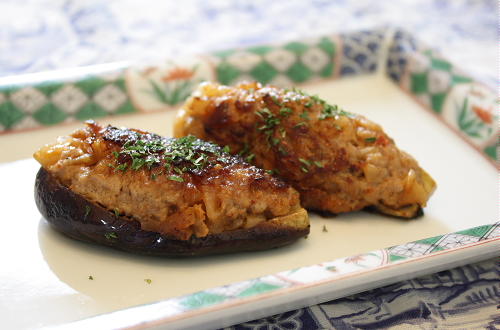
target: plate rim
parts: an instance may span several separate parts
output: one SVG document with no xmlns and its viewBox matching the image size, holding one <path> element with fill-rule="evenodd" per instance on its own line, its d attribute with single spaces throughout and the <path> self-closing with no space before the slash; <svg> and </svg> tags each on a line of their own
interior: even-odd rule
<svg viewBox="0 0 500 330">
<path fill-rule="evenodd" d="M 228 317 L 222 318 L 220 314 L 224 314 L 228 309 L 241 308 L 260 302 L 267 302 L 274 299 L 279 300 L 284 297 L 288 297 L 287 307 L 291 307 L 290 301 L 295 302 L 307 299 L 307 293 L 301 298 L 289 299 L 291 294 L 300 294 L 313 289 L 320 289 L 338 283 L 344 283 L 349 280 L 360 280 L 396 267 L 401 272 L 391 277 L 383 277 L 370 283 L 365 288 L 352 291 L 333 297 L 326 297 L 314 303 L 316 304 L 374 288 L 382 285 L 372 285 L 383 280 L 385 286 L 397 280 L 402 280 L 416 277 L 439 271 L 490 258 L 500 256 L 500 236 L 495 236 L 475 242 L 420 256 L 397 261 L 373 268 L 359 270 L 307 283 L 296 284 L 292 286 L 244 298 L 236 298 L 232 300 L 214 304 L 200 308 L 177 313 L 167 316 L 162 316 L 169 304 L 177 300 L 186 298 L 206 290 L 168 299 L 90 317 L 64 324 L 64 328 L 86 328 L 92 324 L 109 325 L 119 323 L 122 319 L 123 314 L 127 314 L 128 322 L 118 327 L 125 329 L 143 329 L 160 326 L 165 326 L 177 329 L 193 329 L 202 325 L 207 325 L 207 321 L 202 319 L 209 314 L 211 319 L 219 317 L 219 321 L 213 321 L 209 328 L 217 328 L 236 324 L 228 321 Z M 424 259 L 428 265 L 442 261 L 438 267 L 429 267 L 422 271 L 415 272 L 411 269 L 421 265 Z M 140 316 L 147 309 L 158 311 L 156 317 L 145 319 Z M 273 305 L 274 309 L 273 314 L 290 310 L 290 308 L 279 309 L 283 304 Z M 500 229 L 500 222 L 496 222 L 490 226 Z M 245 318 L 236 319 L 237 323 L 249 321 Z M 225 285 L 218 288 L 239 284 L 250 280 Z M 292 309 L 304 307 L 310 304 L 299 304 L 299 307 L 292 307 Z M 254 308 L 244 313 L 251 313 L 258 308 Z M 137 315 L 137 317 L 131 319 L 131 314 Z M 339 258 L 334 261 L 343 260 L 346 258 Z M 463 254 L 470 255 L 464 259 Z M 327 291 L 324 295 L 332 293 Z M 315 266 L 311 265 L 304 268 Z M 268 315 L 269 311 L 264 314 Z"/>
</svg>

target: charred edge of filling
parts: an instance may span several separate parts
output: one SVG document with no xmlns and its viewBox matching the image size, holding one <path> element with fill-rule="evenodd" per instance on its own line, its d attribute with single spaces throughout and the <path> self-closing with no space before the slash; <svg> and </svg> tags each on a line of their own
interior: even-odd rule
<svg viewBox="0 0 500 330">
<path fill-rule="evenodd" d="M 125 143 L 129 142 L 134 143 L 141 139 L 149 141 L 158 140 L 167 140 L 156 134 L 152 133 L 147 133 L 136 130 L 126 128 L 124 129 L 109 125 L 100 131 L 104 140 L 111 142 L 119 146 L 123 146 Z"/>
<path fill-rule="evenodd" d="M 108 246 L 116 249 L 139 254 L 175 257 L 196 256 L 269 249 L 287 245 L 308 234 L 309 228 L 295 228 L 287 226 L 278 226 L 265 222 L 249 229 L 242 229 L 210 235 L 202 238 L 192 237 L 188 240 L 179 240 L 154 232 L 142 230 L 139 221 L 116 215 L 96 203 L 92 203 L 63 185 L 42 167 L 37 174 L 35 185 L 35 201 L 39 210 L 52 227 L 73 239 Z"/>
<path fill-rule="evenodd" d="M 215 144 L 198 139 L 193 136 L 188 136 L 176 139 L 174 138 L 164 138 L 156 134 L 138 131 L 130 129 L 122 129 L 110 126 L 108 126 L 100 132 L 104 140 L 112 144 L 116 145 L 119 149 L 112 152 L 116 158 L 114 167 L 121 170 L 146 168 L 149 169 L 160 166 L 165 166 L 170 175 L 171 169 L 178 174 L 187 172 L 197 174 L 202 174 L 203 170 L 219 165 L 225 166 L 239 164 L 245 162 L 240 157 L 231 155 L 226 149 Z"/>
</svg>

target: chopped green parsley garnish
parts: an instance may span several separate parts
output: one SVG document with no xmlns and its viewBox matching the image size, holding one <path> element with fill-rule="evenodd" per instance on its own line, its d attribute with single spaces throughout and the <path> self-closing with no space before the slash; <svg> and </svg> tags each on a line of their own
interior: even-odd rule
<svg viewBox="0 0 500 330">
<path fill-rule="evenodd" d="M 121 171 L 125 171 L 127 169 L 128 165 L 127 163 L 123 163 L 119 165 L 114 168 Z"/>
<path fill-rule="evenodd" d="M 249 145 L 245 142 L 243 148 L 238 154 L 239 156 L 243 156 L 250 151 Z"/>
<path fill-rule="evenodd" d="M 259 127 L 258 129 L 262 131 L 270 130 L 274 128 L 276 126 L 280 124 L 280 119 L 275 116 L 268 108 L 264 108 L 260 111 L 256 113 L 264 120 L 264 125 Z"/>
<path fill-rule="evenodd" d="M 324 168 L 324 164 L 318 161 L 314 161 L 314 163 L 317 167 L 322 168 Z"/>
<path fill-rule="evenodd" d="M 273 100 L 275 104 L 280 106 L 282 105 L 279 101 L 278 97 L 275 95 L 271 95 L 271 97 Z"/>
<path fill-rule="evenodd" d="M 280 173 L 278 169 L 273 169 L 271 170 L 266 170 L 266 174 L 267 173 L 271 175 L 277 174 L 279 175 Z"/>
<path fill-rule="evenodd" d="M 85 207 L 84 219 L 86 219 L 90 213 L 91 211 L 91 207 L 87 205 Z"/>
<path fill-rule="evenodd" d="M 309 114 L 308 112 L 304 112 L 300 114 L 299 117 L 306 120 L 309 120 Z"/>
<path fill-rule="evenodd" d="M 118 237 L 116 233 L 115 232 L 111 232 L 110 233 L 106 233 L 103 235 L 107 238 L 106 239 L 110 240 L 113 239 L 117 239 Z"/>
<path fill-rule="evenodd" d="M 274 128 L 281 123 L 281 120 L 276 116 L 267 108 L 264 108 L 259 111 L 255 113 L 264 121 L 264 125 L 260 126 L 257 128 L 259 131 L 263 131 L 266 136 L 268 143 L 271 144 L 275 145 L 279 143 L 279 139 L 277 143 L 271 138 L 274 131 Z"/>
<path fill-rule="evenodd" d="M 282 127 L 280 127 L 280 131 L 279 129 L 281 137 L 284 138 L 286 137 L 286 130 Z"/>
<path fill-rule="evenodd" d="M 378 139 L 375 137 L 368 137 L 370 138 L 365 138 L 365 142 L 367 142 L 372 143 L 376 141 Z"/>
<path fill-rule="evenodd" d="M 279 152 L 284 156 L 288 155 L 288 152 L 281 144 L 278 148 Z"/>
<path fill-rule="evenodd" d="M 88 278 L 90 280 L 94 280 L 93 276 L 91 275 L 89 275 Z"/>
<path fill-rule="evenodd" d="M 301 169 L 304 173 L 308 173 L 309 171 L 309 169 L 308 169 L 311 164 L 312 163 L 308 160 L 301 158 L 299 158 L 299 160 L 304 166 L 301 167 Z"/>
<path fill-rule="evenodd" d="M 309 167 L 311 164 L 311 162 L 305 159 L 301 158 L 299 158 L 299 161 L 305 165 L 305 166 Z"/>
<path fill-rule="evenodd" d="M 258 131 L 263 132 L 266 138 L 269 148 L 274 147 L 281 148 L 281 139 L 285 139 L 287 133 L 284 127 L 280 126 L 285 119 L 295 111 L 286 103 L 293 99 L 296 99 L 296 95 L 287 94 L 291 92 L 304 96 L 302 112 L 297 114 L 303 121 L 297 123 L 292 127 L 297 128 L 308 125 L 307 123 L 311 118 L 308 108 L 317 105 L 321 106 L 318 118 L 321 120 L 328 118 L 335 118 L 338 116 L 351 116 L 353 115 L 343 110 L 336 105 L 331 105 L 316 95 L 310 95 L 296 88 L 289 90 L 285 89 L 284 93 L 289 95 L 284 95 L 284 102 L 280 102 L 278 95 L 270 95 L 275 104 L 279 106 L 278 110 L 275 106 L 269 108 L 265 107 L 255 112 L 260 119 L 255 127 Z M 246 153 L 244 148 L 240 153 L 241 156 Z M 336 126 L 339 131 L 341 128 Z M 278 127 L 278 132 L 275 131 Z"/>
<path fill-rule="evenodd" d="M 251 153 L 249 155 L 245 157 L 245 161 L 249 163 L 250 163 L 254 160 L 255 156 L 255 154 Z"/>
<path fill-rule="evenodd" d="M 118 209 L 114 209 L 113 211 L 115 216 L 118 217 L 120 216 L 119 210 Z"/>
<path fill-rule="evenodd" d="M 319 118 L 321 120 L 328 118 L 333 118 L 337 116 L 343 115 L 344 116 L 351 116 L 353 115 L 341 109 L 336 105 L 330 105 L 326 103 L 323 103 L 323 108 Z"/>
<path fill-rule="evenodd" d="M 303 91 L 297 88 L 293 88 L 293 92 L 297 93 L 303 96 L 309 97 L 311 99 L 305 103 L 305 107 L 310 107 L 315 104 L 320 104 L 323 108 L 319 117 L 320 120 L 325 120 L 323 119 L 339 116 L 347 116 L 351 117 L 354 115 L 342 109 L 336 105 L 331 105 L 327 103 L 327 102 L 316 95 L 310 95 Z"/>
<path fill-rule="evenodd" d="M 287 107 L 284 107 L 280 109 L 280 115 L 286 117 L 288 116 L 293 112 L 292 109 L 291 109 Z"/>
<path fill-rule="evenodd" d="M 140 168 L 146 164 L 146 159 L 142 158 L 133 158 L 132 160 L 131 169 L 136 170 L 140 169 Z"/>
<path fill-rule="evenodd" d="M 261 110 L 256 112 L 257 115 L 263 119 L 265 119 L 265 116 L 263 115 L 272 116 L 273 116 L 272 112 L 267 108 L 266 107 Z"/>
<path fill-rule="evenodd" d="M 184 182 L 184 179 L 182 177 L 175 175 L 171 175 L 167 178 L 170 180 L 178 182 Z"/>
<path fill-rule="evenodd" d="M 164 171 L 170 180 L 181 182 L 185 181 L 180 175 L 186 172 L 200 171 L 208 166 L 214 165 L 219 162 L 230 163 L 231 156 L 227 154 L 230 150 L 229 146 L 222 148 L 214 144 L 200 140 L 193 136 L 188 136 L 177 139 L 166 139 L 153 134 L 143 134 L 131 132 L 131 137 L 123 145 L 119 151 L 114 151 L 113 155 L 116 159 L 116 165 L 108 164 L 116 170 L 125 171 L 129 169 L 137 171 L 145 168 L 149 170 L 157 166 L 162 166 L 168 171 Z M 151 174 L 150 179 L 155 180 L 162 172 Z M 172 176 L 172 171 L 176 174 Z"/>
<path fill-rule="evenodd" d="M 148 284 L 151 284 L 152 282 L 152 280 L 148 278 L 143 280 Z"/>
<path fill-rule="evenodd" d="M 239 151 L 238 155 L 242 157 L 247 163 L 251 163 L 255 157 L 255 154 L 251 153 L 250 150 L 249 144 L 245 142 L 243 146 L 243 149 Z"/>
</svg>

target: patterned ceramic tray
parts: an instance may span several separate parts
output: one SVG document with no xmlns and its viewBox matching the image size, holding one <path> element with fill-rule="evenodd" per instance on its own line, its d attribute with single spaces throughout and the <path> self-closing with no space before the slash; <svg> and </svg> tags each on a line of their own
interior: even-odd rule
<svg viewBox="0 0 500 330">
<path fill-rule="evenodd" d="M 478 83 L 403 31 L 376 30 L 323 37 L 277 45 L 262 45 L 145 67 L 124 68 L 122 64 L 7 78 L 0 80 L 0 123 L 2 151 L 13 141 L 25 141 L 26 151 L 72 129 L 76 120 L 104 117 L 99 121 L 138 127 L 168 134 L 175 109 L 200 80 L 216 80 L 228 84 L 250 79 L 285 86 L 298 85 L 354 112 L 362 113 L 380 123 L 403 149 L 410 151 L 437 180 L 439 186 L 422 219 L 404 222 L 369 214 L 357 213 L 330 219 L 311 215 L 312 226 L 309 238 L 290 247 L 267 252 L 186 260 L 163 260 L 133 256 L 68 240 L 49 229 L 43 220 L 36 228 L 39 216 L 31 197 L 33 177 L 37 167 L 34 161 L 28 160 L 0 165 L 0 181 L 14 190 L 0 189 L 0 199 L 8 200 L 15 196 L 17 202 L 4 206 L 6 217 L 31 221 L 10 222 L 8 232 L 22 232 L 25 248 L 6 260 L 8 271 L 2 272 L 0 280 L 5 297 L 6 324 L 18 327 L 51 326 L 63 323 L 67 326 L 91 328 L 97 325 L 109 327 L 142 327 L 158 325 L 173 327 L 219 327 L 325 301 L 399 280 L 494 256 L 500 254 L 500 226 L 497 222 L 497 173 L 495 168 L 497 141 L 496 97 L 493 91 Z M 5 252 L 18 243 L 18 235 L 8 235 L 0 243 L 0 248 Z M 32 311 L 29 320 L 16 318 L 22 308 Z M 109 312 L 113 312 L 67 325 L 72 321 Z M 141 115 L 109 117 L 105 116 L 136 113 Z"/>
</svg>

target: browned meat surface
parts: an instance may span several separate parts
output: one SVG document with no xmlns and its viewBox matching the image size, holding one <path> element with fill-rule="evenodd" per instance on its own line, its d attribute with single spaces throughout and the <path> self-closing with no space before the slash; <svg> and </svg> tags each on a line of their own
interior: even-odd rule
<svg viewBox="0 0 500 330">
<path fill-rule="evenodd" d="M 373 206 L 382 213 L 405 217 L 417 216 L 435 189 L 435 183 L 410 155 L 398 149 L 393 140 L 385 134 L 381 127 L 362 116 L 346 112 L 336 106 L 329 105 L 318 97 L 308 95 L 298 90 L 284 90 L 255 83 L 248 83 L 230 87 L 207 83 L 201 85 L 180 111 L 174 129 L 174 136 L 179 137 L 191 134 L 203 139 L 230 146 L 231 152 L 240 154 L 259 167 L 273 172 L 300 191 L 302 204 L 305 208 L 339 213 L 357 210 Z"/>
<path fill-rule="evenodd" d="M 93 122 L 87 122 L 87 126 L 68 136 L 60 137 L 55 143 L 42 148 L 33 155 L 49 173 L 54 176 L 65 186 L 90 201 L 97 203 L 118 214 L 139 221 L 143 230 L 155 231 L 177 239 L 187 240 L 192 236 L 200 237 L 243 228 L 250 228 L 264 221 L 300 211 L 299 196 L 295 189 L 261 170 L 244 162 L 240 157 L 232 156 L 216 145 L 199 140 L 191 136 L 178 139 L 167 139 L 151 133 L 108 126 L 102 127 Z M 301 222 L 307 221 L 306 212 L 299 212 L 302 216 Z"/>
</svg>

